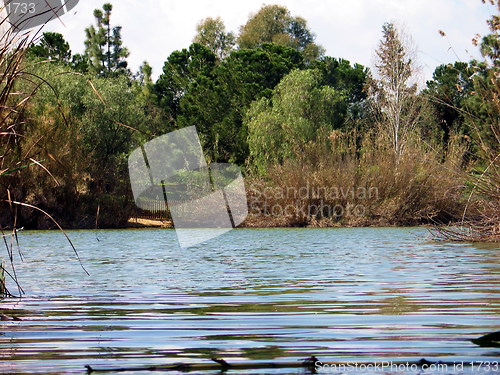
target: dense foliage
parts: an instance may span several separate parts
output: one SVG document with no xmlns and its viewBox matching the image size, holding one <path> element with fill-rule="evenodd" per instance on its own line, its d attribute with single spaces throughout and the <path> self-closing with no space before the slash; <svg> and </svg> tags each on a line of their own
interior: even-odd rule
<svg viewBox="0 0 500 375">
<path fill-rule="evenodd" d="M 17 82 L 17 90 L 37 92 L 19 115 L 23 117 L 14 140 L 2 141 L 11 156 L 32 159 L 15 170 L 0 169 L 1 196 L 41 207 L 68 227 L 123 226 L 134 210 L 127 175 L 127 158 L 131 151 L 145 141 L 178 128 L 196 125 L 208 160 L 214 162 L 233 162 L 243 167 L 247 179 L 254 217 L 248 220 L 249 225 L 272 225 L 415 224 L 436 220 L 451 221 L 461 218 L 473 182 L 470 177 L 485 172 L 495 176 L 500 151 L 499 108 L 498 16 L 489 21 L 491 33 L 478 42 L 485 61 L 458 62 L 439 66 L 424 90 L 419 90 L 415 78 L 415 57 L 400 31 L 391 23 L 383 25 L 374 71 L 340 58 L 326 56 L 303 18 L 292 16 L 284 6 L 265 5 L 242 26 L 238 35 L 226 31 L 223 20 L 210 18 L 200 21 L 192 45 L 168 55 L 159 78 L 154 82 L 151 67 L 146 61 L 134 76 L 127 68 L 128 51 L 123 45 L 120 26 L 111 26 L 111 3 L 94 12 L 95 24 L 85 30 L 85 54 L 72 55 L 69 45 L 60 34 L 46 33 L 26 50 L 25 68 L 33 78 L 26 82 Z M 301 214 L 279 214 L 279 220 L 268 220 L 268 202 L 251 200 L 260 194 L 254 189 L 300 190 L 303 186 L 351 191 L 377 191 L 369 203 L 353 193 L 331 198 L 309 191 L 310 196 L 301 197 Z M 0 225 L 10 226 L 14 217 L 26 227 L 51 227 L 51 221 L 34 209 L 24 207 L 18 210 L 2 210 Z M 480 217 L 495 199 L 494 195 L 466 212 L 471 218 Z M 334 210 L 303 211 L 313 201 L 316 206 L 328 203 Z M 298 200 L 275 197 L 274 204 L 289 206 Z M 361 204 L 364 210 L 350 215 L 347 207 Z"/>
</svg>

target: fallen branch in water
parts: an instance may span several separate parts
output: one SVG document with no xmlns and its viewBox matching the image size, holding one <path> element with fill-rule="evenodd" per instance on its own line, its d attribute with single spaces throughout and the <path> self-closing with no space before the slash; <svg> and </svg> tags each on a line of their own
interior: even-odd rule
<svg viewBox="0 0 500 375">
<path fill-rule="evenodd" d="M 102 372 L 123 372 L 146 371 L 180 371 L 184 372 L 199 371 L 215 371 L 240 370 L 248 370 L 282 368 L 305 368 L 314 373 L 318 370 L 325 368 L 341 367 L 350 368 L 355 364 L 359 368 L 368 368 L 372 366 L 378 366 L 385 365 L 385 367 L 394 366 L 398 367 L 403 366 L 407 368 L 416 367 L 421 368 L 425 365 L 427 369 L 430 365 L 454 366 L 455 362 L 430 361 L 423 359 L 416 361 L 381 361 L 377 363 L 373 362 L 333 362 L 329 363 L 320 361 L 314 355 L 304 360 L 293 362 L 249 362 L 229 363 L 223 359 L 212 358 L 213 363 L 196 363 L 192 364 L 186 363 L 180 363 L 164 365 L 149 365 L 130 367 L 104 368 L 94 368 L 89 365 L 85 366 L 88 374 Z"/>
<path fill-rule="evenodd" d="M 18 317 L 14 316 L 9 316 L 2 313 L 0 313 L 0 320 L 3 321 L 22 321 L 22 319 Z"/>
<path fill-rule="evenodd" d="M 476 339 L 471 340 L 473 343 L 482 347 L 500 347 L 500 331 L 496 331 L 498 332 L 493 332 L 480 337 Z"/>
</svg>

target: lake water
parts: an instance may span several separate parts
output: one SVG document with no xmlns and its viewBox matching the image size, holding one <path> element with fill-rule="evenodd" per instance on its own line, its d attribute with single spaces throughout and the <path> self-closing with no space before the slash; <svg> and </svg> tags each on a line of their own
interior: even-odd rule
<svg viewBox="0 0 500 375">
<path fill-rule="evenodd" d="M 262 361 L 295 362 L 314 355 L 324 362 L 418 361 L 422 358 L 453 362 L 500 361 L 500 348 L 481 348 L 469 340 L 500 328 L 500 252 L 498 245 L 446 243 L 436 243 L 426 239 L 430 235 L 426 229 L 365 228 L 361 229 L 238 229 L 203 244 L 187 249 L 179 248 L 173 230 L 68 231 L 90 276 L 86 276 L 61 232 L 20 232 L 19 239 L 24 262 L 16 261 L 20 284 L 25 290 L 25 298 L 3 300 L 0 305 L 4 313 L 19 316 L 24 320 L 0 322 L 0 373 L 51 373 L 55 374 L 84 373 L 86 364 L 98 368 L 177 363 L 210 363 L 210 357 L 220 357 L 231 363 Z M 304 369 L 231 371 L 227 374 L 306 373 Z M 462 373 L 449 367 L 445 373 Z M 479 373 L 466 366 L 465 373 Z M 482 368 L 482 373 L 500 373 Z"/>
</svg>

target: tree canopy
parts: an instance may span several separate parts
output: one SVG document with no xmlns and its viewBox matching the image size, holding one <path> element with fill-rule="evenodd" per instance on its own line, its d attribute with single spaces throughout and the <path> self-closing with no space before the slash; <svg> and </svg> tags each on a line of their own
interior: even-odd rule
<svg viewBox="0 0 500 375">
<path fill-rule="evenodd" d="M 217 59 L 215 54 L 208 48 L 198 43 L 193 43 L 188 49 L 184 49 L 180 51 L 174 51 L 168 58 L 164 65 L 162 73 L 158 79 L 154 88 L 159 100 L 161 106 L 174 118 L 180 113 L 180 102 L 198 76 L 211 76 L 213 69 L 215 68 Z"/>
<path fill-rule="evenodd" d="M 40 40 L 29 48 L 28 53 L 30 55 L 60 62 L 69 63 L 71 59 L 72 55 L 70 47 L 68 42 L 64 39 L 63 35 L 59 33 L 49 32 L 45 32 Z"/>
<path fill-rule="evenodd" d="M 217 66 L 208 74 L 201 74 L 192 83 L 188 91 L 182 98 L 180 102 L 180 111 L 177 121 L 180 127 L 195 125 L 202 136 L 210 158 L 215 161 L 229 161 L 243 164 L 248 156 L 247 133 L 246 128 L 243 124 L 243 116 L 252 101 L 265 96 L 269 96 L 273 89 L 287 73 L 293 69 L 303 67 L 303 57 L 299 52 L 291 48 L 273 44 L 265 44 L 260 47 L 253 49 L 240 49 L 232 52 L 230 56 Z"/>
<path fill-rule="evenodd" d="M 223 21 L 220 17 L 214 18 L 208 17 L 200 22 L 197 26 L 197 35 L 194 37 L 193 42 L 203 45 L 216 55 L 219 60 L 221 60 L 228 56 L 231 50 L 235 47 L 236 41 L 235 35 L 231 32 L 227 32 Z"/>
<path fill-rule="evenodd" d="M 246 24 L 240 28 L 240 33 L 237 40 L 240 48 L 255 48 L 265 43 L 274 43 L 293 48 L 303 53 L 305 61 L 312 61 L 322 56 L 324 52 L 323 48 L 314 43 L 315 35 L 308 29 L 306 20 L 300 17 L 293 17 L 290 12 L 286 7 L 278 5 L 264 5 L 258 12 L 250 17 Z"/>
<path fill-rule="evenodd" d="M 85 55 L 90 63 L 89 66 L 92 73 L 99 75 L 110 76 L 114 76 L 122 74 L 130 74 L 127 68 L 128 64 L 126 60 L 129 54 L 128 50 L 123 45 L 121 34 L 121 26 L 111 27 L 111 19 L 112 5 L 108 3 L 103 5 L 103 10 L 97 9 L 94 12 L 96 26 L 92 25 L 85 29 L 86 38 L 85 43 Z"/>
</svg>

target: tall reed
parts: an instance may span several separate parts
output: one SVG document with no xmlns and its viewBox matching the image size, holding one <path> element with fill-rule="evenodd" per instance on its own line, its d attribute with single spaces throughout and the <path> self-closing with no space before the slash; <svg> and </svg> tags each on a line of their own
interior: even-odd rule
<svg viewBox="0 0 500 375">
<path fill-rule="evenodd" d="M 246 224 L 251 226 L 371 226 L 428 224 L 437 221 L 443 222 L 458 221 L 465 206 L 464 185 L 465 174 L 460 167 L 464 150 L 456 139 L 450 146 L 446 161 L 442 162 L 442 151 L 425 143 L 416 135 L 410 138 L 405 152 L 396 157 L 384 136 L 374 132 L 366 133 L 360 141 L 360 135 L 350 132 L 333 131 L 325 145 L 312 144 L 295 159 L 270 168 L 267 175 L 250 179 L 249 187 L 250 214 Z"/>
<path fill-rule="evenodd" d="M 468 182 L 471 187 L 466 206 L 463 212 L 460 226 L 442 228 L 438 229 L 438 236 L 450 240 L 500 242 L 500 48 L 500 0 L 488 0 L 490 4 L 495 6 L 497 11 L 488 22 L 490 34 L 482 39 L 481 44 L 478 37 L 474 40 L 474 44 L 480 47 L 484 60 L 472 64 L 476 72 L 473 76 L 474 91 L 472 105 L 466 105 L 462 108 L 454 108 L 462 113 L 470 127 L 470 132 L 478 149 L 479 158 L 476 170 L 468 176 Z M 482 0 L 483 4 L 488 1 Z"/>
<path fill-rule="evenodd" d="M 20 295 L 23 290 L 17 282 L 17 276 L 14 264 L 15 251 L 19 247 L 17 233 L 17 212 L 20 207 L 27 207 L 41 211 L 62 230 L 55 220 L 46 212 L 29 204 L 17 200 L 15 195 L 19 179 L 19 172 L 33 165 L 40 168 L 50 175 L 50 173 L 42 163 L 34 158 L 34 150 L 40 147 L 39 140 L 32 143 L 31 147 L 26 150 L 20 147 L 27 131 L 27 124 L 24 117 L 26 107 L 35 94 L 40 85 L 47 82 L 33 74 L 26 64 L 27 47 L 37 39 L 38 34 L 37 30 L 16 32 L 10 25 L 4 8 L 0 8 L 0 42 L 0 219 L 7 217 L 13 218 L 7 228 L 0 227 L 0 233 L 6 250 L 8 269 L 0 257 L 0 296 L 11 295 L 6 286 L 5 277 L 13 280 L 17 287 Z M 69 242 L 75 252 L 77 251 L 69 240 Z"/>
<path fill-rule="evenodd" d="M 11 211 L 15 213 L 17 207 L 12 198 L 12 189 L 16 172 L 24 168 L 31 163 L 29 155 L 19 153 L 17 146 L 23 136 L 23 123 L 22 112 L 33 93 L 17 91 L 16 83 L 23 79 L 31 80 L 23 65 L 26 48 L 32 40 L 33 35 L 27 32 L 17 33 L 13 31 L 8 22 L 8 18 L 4 16 L 0 21 L 0 28 L 2 32 L 0 36 L 0 216 L 4 216 L 6 212 Z M 9 294 L 5 286 L 5 273 L 16 280 L 15 269 L 12 262 L 16 240 L 15 219 L 11 226 L 10 234 L 4 232 L 3 228 L 0 228 L 0 234 L 4 243 L 11 266 L 10 272 L 6 269 L 0 258 L 0 271 L 2 278 L 0 291 L 2 295 Z M 3 7 L 0 12 L 5 15 Z"/>
</svg>

